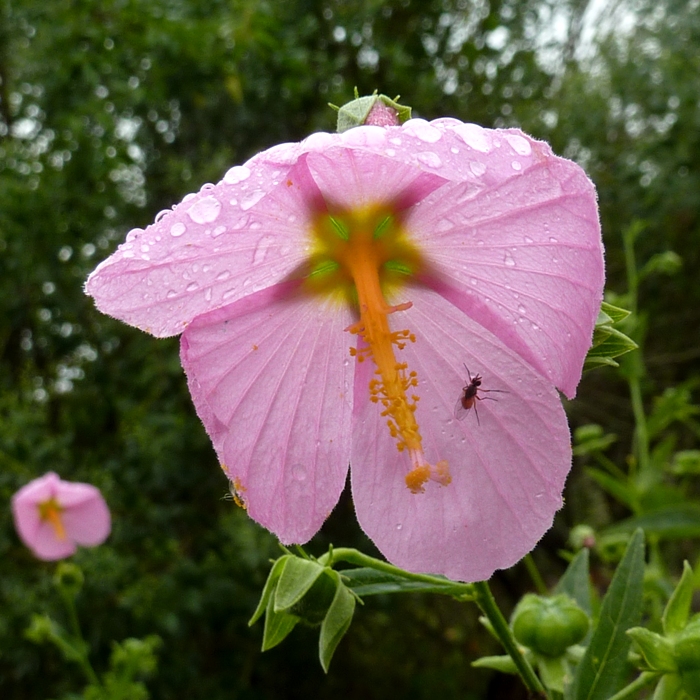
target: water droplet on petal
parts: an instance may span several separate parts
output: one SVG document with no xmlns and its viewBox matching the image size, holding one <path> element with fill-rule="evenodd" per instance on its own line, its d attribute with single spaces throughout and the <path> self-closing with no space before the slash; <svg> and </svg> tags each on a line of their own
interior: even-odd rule
<svg viewBox="0 0 700 700">
<path fill-rule="evenodd" d="M 469 165 L 470 169 L 475 176 L 480 178 L 486 171 L 486 167 L 483 163 L 476 161 L 472 161 Z"/>
<path fill-rule="evenodd" d="M 263 262 L 271 245 L 274 240 L 272 236 L 264 236 L 258 243 L 254 252 L 253 265 L 257 265 Z"/>
<path fill-rule="evenodd" d="M 198 283 L 194 282 L 192 282 L 186 286 L 186 291 L 190 292 L 194 291 L 199 287 Z"/>
<path fill-rule="evenodd" d="M 250 177 L 251 173 L 250 169 L 245 166 L 239 165 L 229 169 L 224 176 L 223 181 L 229 184 L 236 184 L 245 180 Z"/>
<path fill-rule="evenodd" d="M 217 237 L 224 233 L 226 231 L 226 227 L 222 225 L 220 225 L 213 229 L 212 234 L 213 237 Z"/>
<path fill-rule="evenodd" d="M 186 232 L 186 228 L 185 224 L 181 222 L 177 222 L 171 226 L 170 232 L 173 237 L 178 237 L 182 235 Z"/>
<path fill-rule="evenodd" d="M 518 161 L 514 161 L 516 160 L 512 161 L 511 166 L 514 170 L 519 171 L 522 169 L 522 164 Z"/>
<path fill-rule="evenodd" d="M 241 200 L 240 206 L 243 211 L 248 210 L 264 197 L 265 193 L 264 191 L 256 189 L 251 192 L 246 194 Z"/>
<path fill-rule="evenodd" d="M 454 130 L 465 143 L 467 145 L 473 149 L 484 153 L 489 152 L 491 148 L 486 132 L 483 128 L 475 124 L 466 123 L 455 126 Z"/>
<path fill-rule="evenodd" d="M 208 287 L 205 292 L 205 300 L 207 301 L 211 301 L 212 297 L 212 288 L 210 287 Z"/>
<path fill-rule="evenodd" d="M 516 265 L 515 259 L 510 251 L 507 251 L 504 256 L 504 263 L 506 266 L 513 267 Z"/>
<path fill-rule="evenodd" d="M 554 243 L 554 244 L 558 243 L 558 239 L 554 238 L 555 237 L 550 237 L 549 240 L 550 243 Z"/>
<path fill-rule="evenodd" d="M 230 276 L 230 271 L 228 270 L 223 270 L 223 271 L 219 273 L 216 277 L 217 282 L 218 281 L 223 281 L 229 278 Z"/>
<path fill-rule="evenodd" d="M 515 152 L 520 155 L 526 156 L 531 154 L 532 149 L 530 143 L 522 136 L 515 134 L 504 134 L 504 138 Z"/>
<path fill-rule="evenodd" d="M 534 242 L 532 238 L 529 236 L 525 236 L 524 238 L 524 242 L 528 244 L 530 244 Z"/>
<path fill-rule="evenodd" d="M 477 285 L 477 279 L 472 277 L 471 279 L 470 277 L 470 283 L 475 286 Z"/>
<path fill-rule="evenodd" d="M 221 203 L 214 196 L 210 195 L 198 201 L 188 210 L 188 214 L 192 221 L 198 224 L 204 224 L 214 222 L 218 217 L 221 210 Z"/>
<path fill-rule="evenodd" d="M 305 481 L 307 477 L 307 471 L 303 464 L 294 464 L 291 468 L 291 474 L 293 479 L 300 482 Z"/>
<path fill-rule="evenodd" d="M 526 313 L 526 309 L 522 304 L 518 306 L 518 312 L 522 314 L 524 314 Z"/>
<path fill-rule="evenodd" d="M 177 292 L 174 290 L 169 290 L 166 294 L 166 298 L 171 299 L 177 296 Z"/>
<path fill-rule="evenodd" d="M 155 220 L 156 223 L 160 221 L 163 218 L 169 213 L 172 211 L 169 209 L 165 209 L 167 210 L 162 210 L 156 215 Z"/>
<path fill-rule="evenodd" d="M 404 132 L 415 136 L 422 141 L 428 143 L 435 143 L 439 141 L 443 133 L 423 119 L 416 118 L 408 121 L 404 124 Z"/>
<path fill-rule="evenodd" d="M 427 151 L 418 154 L 416 159 L 428 167 L 436 169 L 442 167 L 442 161 L 439 156 L 435 153 L 431 151 Z"/>
</svg>

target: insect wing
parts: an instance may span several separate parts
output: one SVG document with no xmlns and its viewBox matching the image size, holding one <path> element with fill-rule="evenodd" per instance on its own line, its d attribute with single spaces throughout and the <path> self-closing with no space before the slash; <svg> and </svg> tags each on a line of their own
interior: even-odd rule
<svg viewBox="0 0 700 700">
<path fill-rule="evenodd" d="M 455 405 L 454 411 L 454 415 L 455 419 L 461 421 L 465 419 L 472 407 L 473 406 L 469 406 L 469 408 L 465 408 L 463 398 L 461 395 L 460 397 Z"/>
</svg>

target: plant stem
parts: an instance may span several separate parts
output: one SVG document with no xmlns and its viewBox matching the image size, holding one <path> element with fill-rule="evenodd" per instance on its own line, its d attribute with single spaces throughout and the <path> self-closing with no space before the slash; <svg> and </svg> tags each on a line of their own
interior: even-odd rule
<svg viewBox="0 0 700 700">
<path fill-rule="evenodd" d="M 432 584 L 436 586 L 449 587 L 451 591 L 450 595 L 459 595 L 462 600 L 467 596 L 471 598 L 474 594 L 474 584 L 460 583 L 442 577 L 425 574 L 417 574 L 406 571 L 381 560 L 371 557 L 351 548 L 338 548 L 318 558 L 318 563 L 324 566 L 330 566 L 337 561 L 344 561 L 358 566 L 367 567 L 404 578 L 408 580 Z"/>
<path fill-rule="evenodd" d="M 82 635 L 76 610 L 73 597 L 63 586 L 59 586 L 59 591 L 64 603 L 72 630 L 72 634 L 79 643 L 74 647 L 79 650 L 80 658 L 76 660 L 82 669 L 89 682 L 100 689 L 102 686 L 98 677 L 91 665 L 87 653 L 87 646 Z"/>
<path fill-rule="evenodd" d="M 611 696 L 609 700 L 624 700 L 633 696 L 636 692 L 658 680 L 662 674 L 655 672 L 646 672 L 641 674 L 638 678 L 613 696 Z"/>
<path fill-rule="evenodd" d="M 527 553 L 524 558 L 523 561 L 539 595 L 548 595 L 548 589 L 530 553 Z"/>
<path fill-rule="evenodd" d="M 521 652 L 511 630 L 497 605 L 495 600 L 486 581 L 473 583 L 476 594 L 475 601 L 491 624 L 495 633 L 516 666 L 522 679 L 529 691 L 544 699 L 549 697 L 532 667 Z"/>
</svg>

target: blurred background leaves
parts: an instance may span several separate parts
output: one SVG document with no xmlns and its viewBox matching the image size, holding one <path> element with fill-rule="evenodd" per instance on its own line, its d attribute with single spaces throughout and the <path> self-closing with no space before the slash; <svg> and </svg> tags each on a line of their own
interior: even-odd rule
<svg viewBox="0 0 700 700">
<path fill-rule="evenodd" d="M 260 629 L 246 627 L 278 547 L 225 497 L 228 487 L 187 394 L 176 339 L 156 340 L 98 314 L 81 291 L 84 278 L 133 227 L 148 225 L 157 213 L 263 148 L 334 127 L 334 113 L 326 106 L 378 89 L 411 104 L 417 117 L 453 116 L 490 127 L 519 126 L 585 167 L 599 191 L 612 303 L 632 309 L 634 326 L 623 330 L 641 346 L 636 359 L 587 374 L 570 409 L 573 427 L 596 424 L 617 438 L 579 453 L 567 491 L 567 505 L 534 556 L 547 583 L 554 583 L 566 566 L 558 554 L 572 525 L 586 522 L 599 530 L 648 513 L 644 499 L 655 493 L 659 507 L 674 499 L 690 506 L 698 501 L 698 410 L 692 399 L 700 381 L 700 142 L 700 16 L 698 0 L 390 0 L 0 0 L 0 502 L 0 695 L 8 700 L 57 697 L 81 688 L 54 651 L 34 645 L 22 635 L 33 611 L 61 616 L 50 586 L 52 566 L 37 562 L 20 544 L 10 523 L 9 498 L 22 484 L 48 470 L 101 487 L 113 512 L 114 532 L 107 545 L 76 556 L 87 577 L 77 605 L 98 668 L 107 664 L 113 640 L 157 634 L 163 639 L 157 676 L 147 683 L 153 698 L 450 698 L 519 698 L 519 682 L 470 668 L 467 662 L 498 650 L 476 622 L 476 610 L 427 595 L 373 598 L 358 614 L 326 677 L 318 666 L 313 630 L 295 629 L 296 640 L 260 656 Z M 649 420 L 652 479 L 645 485 L 635 481 L 634 417 L 625 377 L 635 375 Z M 329 541 L 373 551 L 356 524 L 346 496 L 309 550 L 324 551 Z M 529 589 L 523 568 L 498 574 L 492 585 L 507 611 Z M 685 530 L 673 542 L 661 578 L 698 559 L 698 540 Z M 613 531 L 593 566 L 601 581 L 609 580 L 616 547 Z M 633 226 L 638 275 L 631 284 L 623 234 Z M 610 493 L 610 479 L 595 478 L 612 464 L 626 501 Z"/>
</svg>

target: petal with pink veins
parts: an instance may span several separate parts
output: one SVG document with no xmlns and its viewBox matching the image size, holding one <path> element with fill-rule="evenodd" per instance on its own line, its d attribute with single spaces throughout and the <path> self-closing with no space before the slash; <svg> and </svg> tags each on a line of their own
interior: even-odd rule
<svg viewBox="0 0 700 700">
<path fill-rule="evenodd" d="M 424 281 L 477 321 L 490 330 L 570 397 L 574 396 L 602 298 L 604 270 L 595 191 L 579 167 L 567 161 L 553 157 L 540 162 L 495 186 L 478 189 L 467 183 L 445 185 L 414 206 L 406 225 L 434 267 Z"/>
<path fill-rule="evenodd" d="M 293 282 L 254 294 L 231 305 L 197 318 L 182 335 L 181 356 L 197 411 L 208 431 L 224 469 L 252 518 L 277 534 L 284 544 L 306 542 L 319 528 L 337 502 L 346 480 L 350 454 L 353 363 L 348 352 L 353 338 L 343 330 L 353 321 L 349 311 L 323 299 L 299 295 Z"/>
<path fill-rule="evenodd" d="M 429 481 L 423 493 L 412 493 L 403 481 L 409 468 L 407 457 L 399 453 L 379 415 L 379 408 L 362 397 L 373 368 L 359 365 L 356 374 L 352 464 L 352 489 L 357 515 L 362 528 L 391 562 L 408 570 L 443 574 L 462 581 L 485 580 L 496 570 L 512 566 L 533 547 L 551 525 L 555 513 L 562 505 L 561 493 L 571 464 L 570 437 L 566 417 L 556 390 L 499 339 L 435 293 L 424 290 L 412 290 L 413 308 L 401 313 L 402 320 L 418 337 L 398 355 L 418 374 L 420 399 L 416 414 L 428 463 L 447 460 L 452 480 L 446 487 Z M 477 402 L 479 422 L 473 412 L 463 420 L 454 420 L 454 407 L 468 379 L 464 364 L 483 379 L 482 390 L 495 389 L 509 393 L 479 393 L 483 400 Z"/>
</svg>

